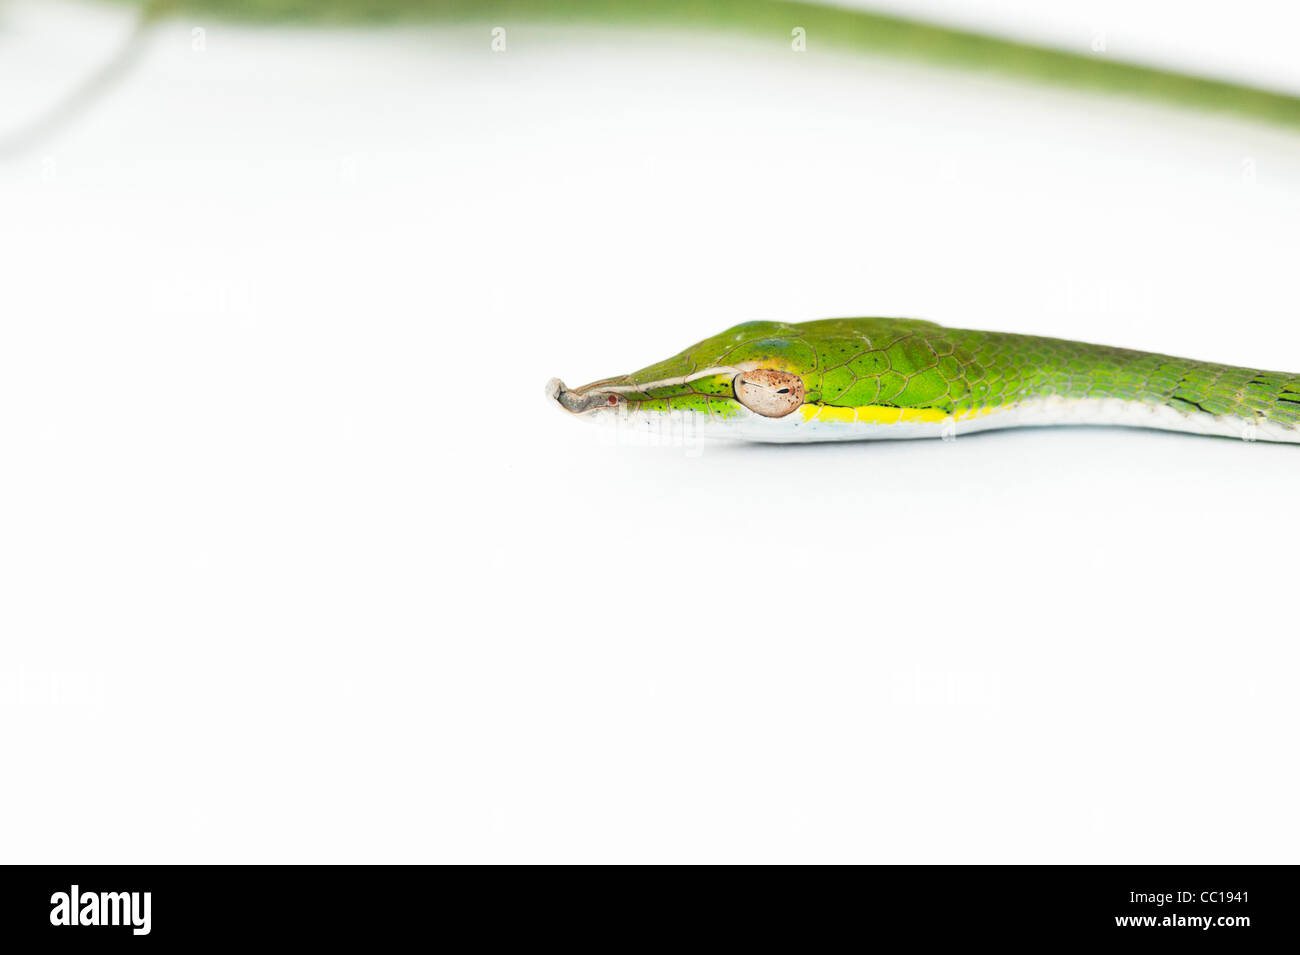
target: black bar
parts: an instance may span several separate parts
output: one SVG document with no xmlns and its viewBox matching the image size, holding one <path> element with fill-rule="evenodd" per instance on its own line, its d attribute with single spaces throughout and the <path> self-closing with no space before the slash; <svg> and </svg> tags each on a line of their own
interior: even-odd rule
<svg viewBox="0 0 1300 955">
<path fill-rule="evenodd" d="M 498 942 L 513 937 L 535 944 L 601 943 L 603 948 L 642 943 L 743 942 L 829 946 L 837 939 L 869 943 L 900 937 L 923 941 L 1030 941 L 1056 943 L 1212 944 L 1226 946 L 1292 944 L 1296 936 L 1295 870 L 1290 867 L 843 867 L 816 872 L 619 872 L 596 876 L 579 870 L 558 874 L 436 867 L 8 867 L 0 899 L 0 941 L 11 952 L 13 943 L 44 945 L 75 940 L 93 947 L 266 941 L 373 947 L 410 940 Z M 69 924 L 68 911 L 74 884 L 81 907 L 78 921 L 115 921 L 119 924 Z"/>
</svg>

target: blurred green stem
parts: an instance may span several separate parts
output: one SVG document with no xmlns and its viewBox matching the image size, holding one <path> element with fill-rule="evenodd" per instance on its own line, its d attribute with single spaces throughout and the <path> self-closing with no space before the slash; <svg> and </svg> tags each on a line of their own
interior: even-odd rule
<svg viewBox="0 0 1300 955">
<path fill-rule="evenodd" d="M 509 26 L 516 23 L 599 24 L 700 28 L 751 34 L 789 45 L 794 28 L 804 29 L 809 50 L 824 46 L 897 56 L 1079 89 L 1128 95 L 1300 128 L 1300 96 L 1118 61 L 1104 53 L 1071 53 L 872 12 L 784 0 L 472 0 L 174 0 L 176 10 L 228 19 L 330 24 L 429 20 Z"/>
</svg>

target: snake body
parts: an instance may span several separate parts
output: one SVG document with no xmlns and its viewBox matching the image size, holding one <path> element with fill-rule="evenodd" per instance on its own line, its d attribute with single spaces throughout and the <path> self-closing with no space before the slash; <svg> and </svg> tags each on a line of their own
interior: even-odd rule
<svg viewBox="0 0 1300 955">
<path fill-rule="evenodd" d="M 944 327 L 925 320 L 881 317 L 831 319 L 801 323 L 751 322 L 738 325 L 639 371 L 572 389 L 553 379 L 547 391 L 567 412 L 655 429 L 677 424 L 710 435 L 761 441 L 788 442 L 936 436 L 1025 425 L 1093 424 L 1124 425 L 1269 441 L 1300 443 L 1300 375 L 1239 367 L 1054 338 Z"/>
</svg>

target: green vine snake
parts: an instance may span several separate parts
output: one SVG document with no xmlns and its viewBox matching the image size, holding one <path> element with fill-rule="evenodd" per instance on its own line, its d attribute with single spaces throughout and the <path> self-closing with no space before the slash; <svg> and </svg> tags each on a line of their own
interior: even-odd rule
<svg viewBox="0 0 1300 955">
<path fill-rule="evenodd" d="M 933 436 L 1012 426 L 1077 423 L 1127 425 L 1267 441 L 1300 442 L 1300 375 L 1241 368 L 1150 353 L 1027 335 L 948 328 L 921 320 L 898 318 L 846 318 L 791 324 L 763 321 L 740 324 L 645 369 L 571 389 L 553 378 L 546 392 L 563 410 L 592 420 L 611 419 L 653 427 L 678 417 L 705 434 L 775 442 Z M 175 0 L 157 8 L 196 9 L 228 17 L 327 22 L 421 18 L 489 25 L 543 23 L 621 23 L 737 31 L 784 44 L 798 31 L 811 42 L 895 56 L 1230 114 L 1291 128 L 1300 128 L 1300 97 L 1098 57 L 1039 47 L 859 10 L 774 0 Z"/>
</svg>

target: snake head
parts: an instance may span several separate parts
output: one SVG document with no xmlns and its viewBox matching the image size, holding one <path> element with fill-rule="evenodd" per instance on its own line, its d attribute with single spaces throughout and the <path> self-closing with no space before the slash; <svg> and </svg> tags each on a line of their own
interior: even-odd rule
<svg viewBox="0 0 1300 955">
<path fill-rule="evenodd" d="M 693 390 L 687 382 L 658 386 L 655 391 L 674 391 L 651 399 L 633 385 L 623 384 L 620 380 L 595 382 L 572 390 L 561 379 L 553 378 L 547 383 L 546 394 L 568 412 L 580 415 L 603 411 L 669 412 L 675 400 L 678 410 L 708 413 L 725 416 L 734 411 L 728 396 L 715 393 L 702 394 Z M 730 374 L 731 397 L 736 404 L 762 417 L 781 418 L 802 406 L 806 392 L 802 376 L 785 371 L 761 367 L 720 373 L 723 378 Z M 694 398 L 709 397 L 702 410 Z"/>
<path fill-rule="evenodd" d="M 698 343 L 668 359 L 627 375 L 599 380 L 572 390 L 555 378 L 547 384 L 547 395 L 565 410 L 576 415 L 604 417 L 604 412 L 646 422 L 674 415 L 684 416 L 695 422 L 726 423 L 749 419 L 784 419 L 800 408 L 809 397 L 809 382 L 816 380 L 817 360 L 814 348 L 794 335 L 794 326 L 771 322 L 749 322 Z"/>
</svg>

